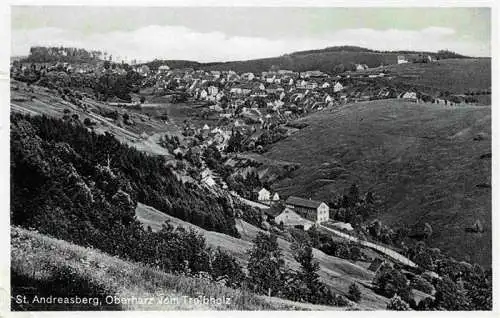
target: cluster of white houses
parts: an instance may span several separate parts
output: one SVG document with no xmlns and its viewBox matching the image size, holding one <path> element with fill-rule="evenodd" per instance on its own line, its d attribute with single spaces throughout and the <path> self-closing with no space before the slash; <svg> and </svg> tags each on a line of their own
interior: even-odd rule
<svg viewBox="0 0 500 318">
<path fill-rule="evenodd" d="M 271 194 L 271 192 L 264 188 L 263 188 L 256 192 L 257 200 L 263 203 L 268 203 L 268 204 L 279 201 L 280 199 L 279 195 L 276 191 L 274 194 Z"/>
<path fill-rule="evenodd" d="M 285 207 L 281 209 L 277 209 L 272 205 L 280 201 L 279 195 L 277 192 L 271 195 L 270 191 L 262 187 L 257 193 L 257 200 L 263 203 L 271 205 L 270 208 L 265 210 L 268 218 L 273 220 L 276 224 L 280 224 L 286 227 L 299 227 L 306 230 L 315 224 L 318 224 L 329 220 L 329 206 L 324 202 L 292 196 L 288 197 L 285 202 Z"/>
</svg>

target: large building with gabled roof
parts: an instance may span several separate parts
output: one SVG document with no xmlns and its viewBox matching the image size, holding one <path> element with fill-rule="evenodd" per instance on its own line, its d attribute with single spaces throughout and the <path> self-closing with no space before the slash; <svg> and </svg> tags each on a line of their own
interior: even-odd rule
<svg viewBox="0 0 500 318">
<path fill-rule="evenodd" d="M 289 196 L 285 203 L 286 207 L 290 208 L 306 219 L 317 223 L 326 222 L 329 218 L 329 208 L 326 203 L 309 199 L 306 199 L 294 196 Z"/>
</svg>

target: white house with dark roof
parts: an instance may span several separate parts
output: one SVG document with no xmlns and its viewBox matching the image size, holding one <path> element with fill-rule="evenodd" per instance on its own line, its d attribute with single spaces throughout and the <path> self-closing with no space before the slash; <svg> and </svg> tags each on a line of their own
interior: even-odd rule
<svg viewBox="0 0 500 318">
<path fill-rule="evenodd" d="M 408 61 L 404 55 L 399 55 L 397 58 L 397 64 L 403 64 L 408 63 Z"/>
<path fill-rule="evenodd" d="M 291 196 L 286 199 L 285 206 L 292 209 L 304 218 L 317 223 L 326 222 L 329 218 L 329 208 L 326 203 L 309 199 L 300 198 L 300 197 Z"/>
<path fill-rule="evenodd" d="M 363 71 L 369 68 L 368 67 L 366 64 L 356 64 L 355 69 L 356 67 L 356 71 Z"/>
<path fill-rule="evenodd" d="M 304 218 L 293 210 L 289 208 L 286 207 L 280 214 L 274 217 L 274 219 L 275 223 L 290 227 L 296 227 L 298 226 L 303 227 L 304 230 L 308 230 L 308 229 L 315 224 L 311 221 Z"/>
<path fill-rule="evenodd" d="M 267 189 L 263 188 L 257 192 L 257 200 L 262 202 L 269 201 L 270 199 L 271 194 Z"/>
<path fill-rule="evenodd" d="M 201 91 L 199 95 L 199 99 L 206 100 L 209 95 L 207 91 L 204 89 L 202 90 Z"/>
<path fill-rule="evenodd" d="M 164 64 L 158 67 L 158 73 L 165 73 L 169 71 L 170 69 L 170 67 L 168 65 Z"/>
<path fill-rule="evenodd" d="M 412 90 L 410 90 L 405 92 L 401 94 L 400 94 L 399 98 L 403 99 L 407 101 L 411 101 L 416 102 L 418 98 L 417 92 Z"/>
<path fill-rule="evenodd" d="M 255 77 L 254 73 L 250 72 L 248 72 L 243 74 L 242 73 L 241 78 L 248 81 L 252 81 Z"/>
<path fill-rule="evenodd" d="M 338 92 L 342 90 L 343 90 L 344 87 L 340 82 L 336 82 L 333 87 L 334 92 Z"/>
<path fill-rule="evenodd" d="M 271 198 L 271 201 L 279 201 L 280 199 L 279 195 L 276 191 Z"/>
</svg>

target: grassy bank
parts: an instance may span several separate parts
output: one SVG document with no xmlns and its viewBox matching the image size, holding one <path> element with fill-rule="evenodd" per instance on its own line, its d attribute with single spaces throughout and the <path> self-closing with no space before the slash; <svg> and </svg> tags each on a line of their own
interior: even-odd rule
<svg viewBox="0 0 500 318">
<path fill-rule="evenodd" d="M 297 303 L 274 298 L 268 298 L 252 294 L 246 291 L 227 288 L 201 278 L 184 277 L 162 272 L 144 265 L 130 262 L 113 257 L 99 251 L 79 246 L 18 227 L 11 227 L 11 273 L 12 311 L 63 310 L 174 310 L 335 310 L 340 308 Z M 40 297 L 86 297 L 99 299 L 99 302 L 85 305 L 68 304 L 35 304 L 32 299 L 36 295 Z M 130 299 L 134 297 L 144 299 L 145 304 L 133 299 L 130 304 L 106 304 L 106 299 L 110 300 L 109 296 Z M 206 303 L 196 301 L 201 295 L 219 300 Z M 16 295 L 26 296 L 29 303 L 16 304 Z M 149 305 L 149 299 L 153 299 L 153 303 Z"/>
</svg>

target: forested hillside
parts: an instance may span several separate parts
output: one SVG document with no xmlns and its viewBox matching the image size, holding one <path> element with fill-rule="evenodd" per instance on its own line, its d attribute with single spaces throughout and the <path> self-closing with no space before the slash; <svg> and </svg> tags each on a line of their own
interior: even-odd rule
<svg viewBox="0 0 500 318">
<path fill-rule="evenodd" d="M 61 120 L 44 117 L 30 117 L 14 114 L 11 118 L 11 170 L 12 220 L 14 224 L 36 227 L 47 230 L 55 226 L 57 231 L 92 231 L 85 227 L 71 229 L 67 227 L 76 226 L 74 218 L 82 217 L 81 221 L 98 226 L 103 217 L 108 223 L 111 217 L 106 211 L 118 218 L 125 227 L 132 223 L 136 201 L 144 202 L 164 212 L 204 228 L 237 236 L 234 220 L 234 212 L 227 199 L 215 197 L 194 185 L 180 182 L 165 164 L 165 160 L 160 157 L 150 156 L 122 144 L 110 134 L 100 135 L 90 132 L 78 122 Z M 89 233 L 80 233 L 84 237 Z"/>
</svg>

